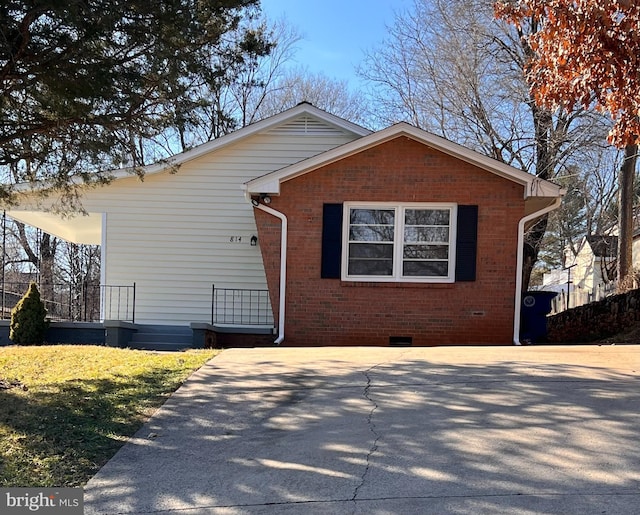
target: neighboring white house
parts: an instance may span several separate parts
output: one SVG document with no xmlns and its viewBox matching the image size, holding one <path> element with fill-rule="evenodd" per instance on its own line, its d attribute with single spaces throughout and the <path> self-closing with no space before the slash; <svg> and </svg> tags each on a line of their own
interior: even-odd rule
<svg viewBox="0 0 640 515">
<path fill-rule="evenodd" d="M 542 290 L 555 291 L 561 293 L 555 300 L 553 311 L 557 312 L 568 307 L 575 307 L 601 298 L 609 292 L 609 287 L 615 279 L 615 267 L 617 252 L 617 236 L 607 235 L 590 235 L 583 238 L 579 245 L 577 255 L 572 255 L 567 249 L 565 253 L 564 268 L 559 270 L 552 270 L 544 274 Z"/>
<path fill-rule="evenodd" d="M 101 244 L 102 285 L 136 285 L 135 321 L 140 324 L 188 326 L 191 322 L 212 322 L 212 284 L 219 288 L 268 290 L 252 206 L 243 195 L 241 184 L 366 135 L 370 131 L 305 103 L 176 156 L 167 164 L 148 166 L 143 180 L 125 171 L 117 172 L 117 178 L 108 185 L 86 190 L 81 203 L 88 214 L 69 219 L 43 212 L 40 204 L 25 197 L 18 206 L 7 210 L 9 216 L 74 243 Z M 113 313 L 103 312 L 103 319 L 118 318 Z"/>
<path fill-rule="evenodd" d="M 574 307 L 599 300 L 616 292 L 616 270 L 618 238 L 618 228 L 615 226 L 605 234 L 597 234 L 584 237 L 578 246 L 578 252 L 575 256 L 569 249 L 565 249 L 564 264 L 563 269 L 557 269 L 544 273 L 541 290 L 555 291 L 560 294 L 553 300 L 553 312 L 558 312 L 569 307 Z M 636 208 L 634 216 L 634 227 L 632 247 L 632 265 L 636 275 L 640 270 L 640 211 Z"/>
<path fill-rule="evenodd" d="M 592 291 L 599 285 L 613 281 L 615 278 L 615 265 L 616 261 L 618 240 L 617 236 L 605 235 L 591 235 L 584 237 L 580 245 L 578 253 L 572 261 L 565 264 L 565 267 L 574 266 L 572 273 L 572 281 L 575 286 L 583 290 Z"/>
</svg>

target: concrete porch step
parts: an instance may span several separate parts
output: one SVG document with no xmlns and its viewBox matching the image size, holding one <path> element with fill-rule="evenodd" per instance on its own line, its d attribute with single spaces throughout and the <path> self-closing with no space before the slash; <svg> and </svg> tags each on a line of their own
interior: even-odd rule
<svg viewBox="0 0 640 515">
<path fill-rule="evenodd" d="M 131 339 L 128 346 L 133 349 L 146 350 L 166 350 L 168 351 L 181 350 L 193 347 L 193 332 L 190 327 L 164 326 L 148 326 L 142 325 L 137 327 L 137 331 L 132 334 Z"/>
</svg>

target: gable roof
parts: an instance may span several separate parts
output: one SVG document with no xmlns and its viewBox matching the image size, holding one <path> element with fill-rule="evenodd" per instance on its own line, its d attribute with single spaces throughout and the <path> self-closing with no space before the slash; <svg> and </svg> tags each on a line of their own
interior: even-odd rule
<svg viewBox="0 0 640 515">
<path fill-rule="evenodd" d="M 251 124 L 225 135 L 168 158 L 157 163 L 145 166 L 140 168 L 144 175 L 152 175 L 180 165 L 194 159 L 229 146 L 260 132 L 267 131 L 298 119 L 297 127 L 311 132 L 318 127 L 317 121 L 323 122 L 341 131 L 354 134 L 358 136 L 365 136 L 371 134 L 370 130 L 320 109 L 307 102 L 302 102 L 294 107 L 280 113 Z M 131 177 L 134 171 L 133 167 L 113 172 L 114 178 Z M 307 119 L 301 119 L 306 115 Z"/>
<path fill-rule="evenodd" d="M 537 197 L 551 197 L 556 198 L 564 195 L 564 190 L 559 186 L 522 171 L 460 145 L 406 123 L 401 122 L 328 151 L 276 171 L 246 182 L 244 188 L 247 194 L 280 194 L 280 184 L 347 157 L 402 136 L 410 138 L 442 152 L 524 186 L 524 198 Z"/>
</svg>

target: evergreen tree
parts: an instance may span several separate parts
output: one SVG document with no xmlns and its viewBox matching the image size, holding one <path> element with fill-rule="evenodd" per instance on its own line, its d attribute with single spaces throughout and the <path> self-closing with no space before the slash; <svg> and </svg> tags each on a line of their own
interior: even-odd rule
<svg viewBox="0 0 640 515">
<path fill-rule="evenodd" d="M 228 67 L 241 65 L 246 52 L 259 55 L 269 52 L 270 47 L 259 30 L 240 30 L 240 21 L 257 13 L 257 0 L 187 0 L 163 1 L 133 0 L 39 1 L 18 0 L 0 3 L 0 173 L 0 200 L 10 200 L 14 183 L 43 181 L 66 192 L 69 201 L 74 201 L 74 185 L 107 181 L 109 170 L 125 165 L 137 168 L 146 163 L 146 144 L 152 145 L 174 121 L 176 112 L 186 112 L 207 101 L 203 86 L 225 76 Z"/>
<path fill-rule="evenodd" d="M 39 345 L 43 344 L 46 331 L 48 327 L 48 322 L 46 319 L 47 311 L 42 300 L 37 286 L 35 282 L 31 282 L 28 290 L 12 311 L 10 326 L 10 339 L 17 345 Z"/>
</svg>

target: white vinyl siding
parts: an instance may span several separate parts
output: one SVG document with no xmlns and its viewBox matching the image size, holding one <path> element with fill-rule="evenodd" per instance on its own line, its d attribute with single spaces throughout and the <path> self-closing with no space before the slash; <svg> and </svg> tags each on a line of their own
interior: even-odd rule
<svg viewBox="0 0 640 515">
<path fill-rule="evenodd" d="M 455 270 L 455 248 L 456 204 L 436 204 L 356 203 L 344 203 L 342 280 L 360 281 L 453 282 Z"/>
<path fill-rule="evenodd" d="M 137 286 L 136 321 L 142 323 L 185 323 L 211 320 L 211 284 L 219 288 L 268 289 L 259 244 L 251 247 L 250 240 L 257 232 L 252 206 L 244 197 L 241 186 L 244 182 L 345 142 L 345 136 L 338 137 L 334 134 L 319 141 L 317 137 L 270 134 L 257 135 L 230 148 L 185 164 L 175 175 L 169 174 L 148 177 L 141 183 L 135 178 L 123 180 L 104 190 L 100 203 L 107 212 L 107 284 L 129 283 L 135 280 Z M 89 194 L 86 207 L 91 210 L 93 202 Z"/>
</svg>

